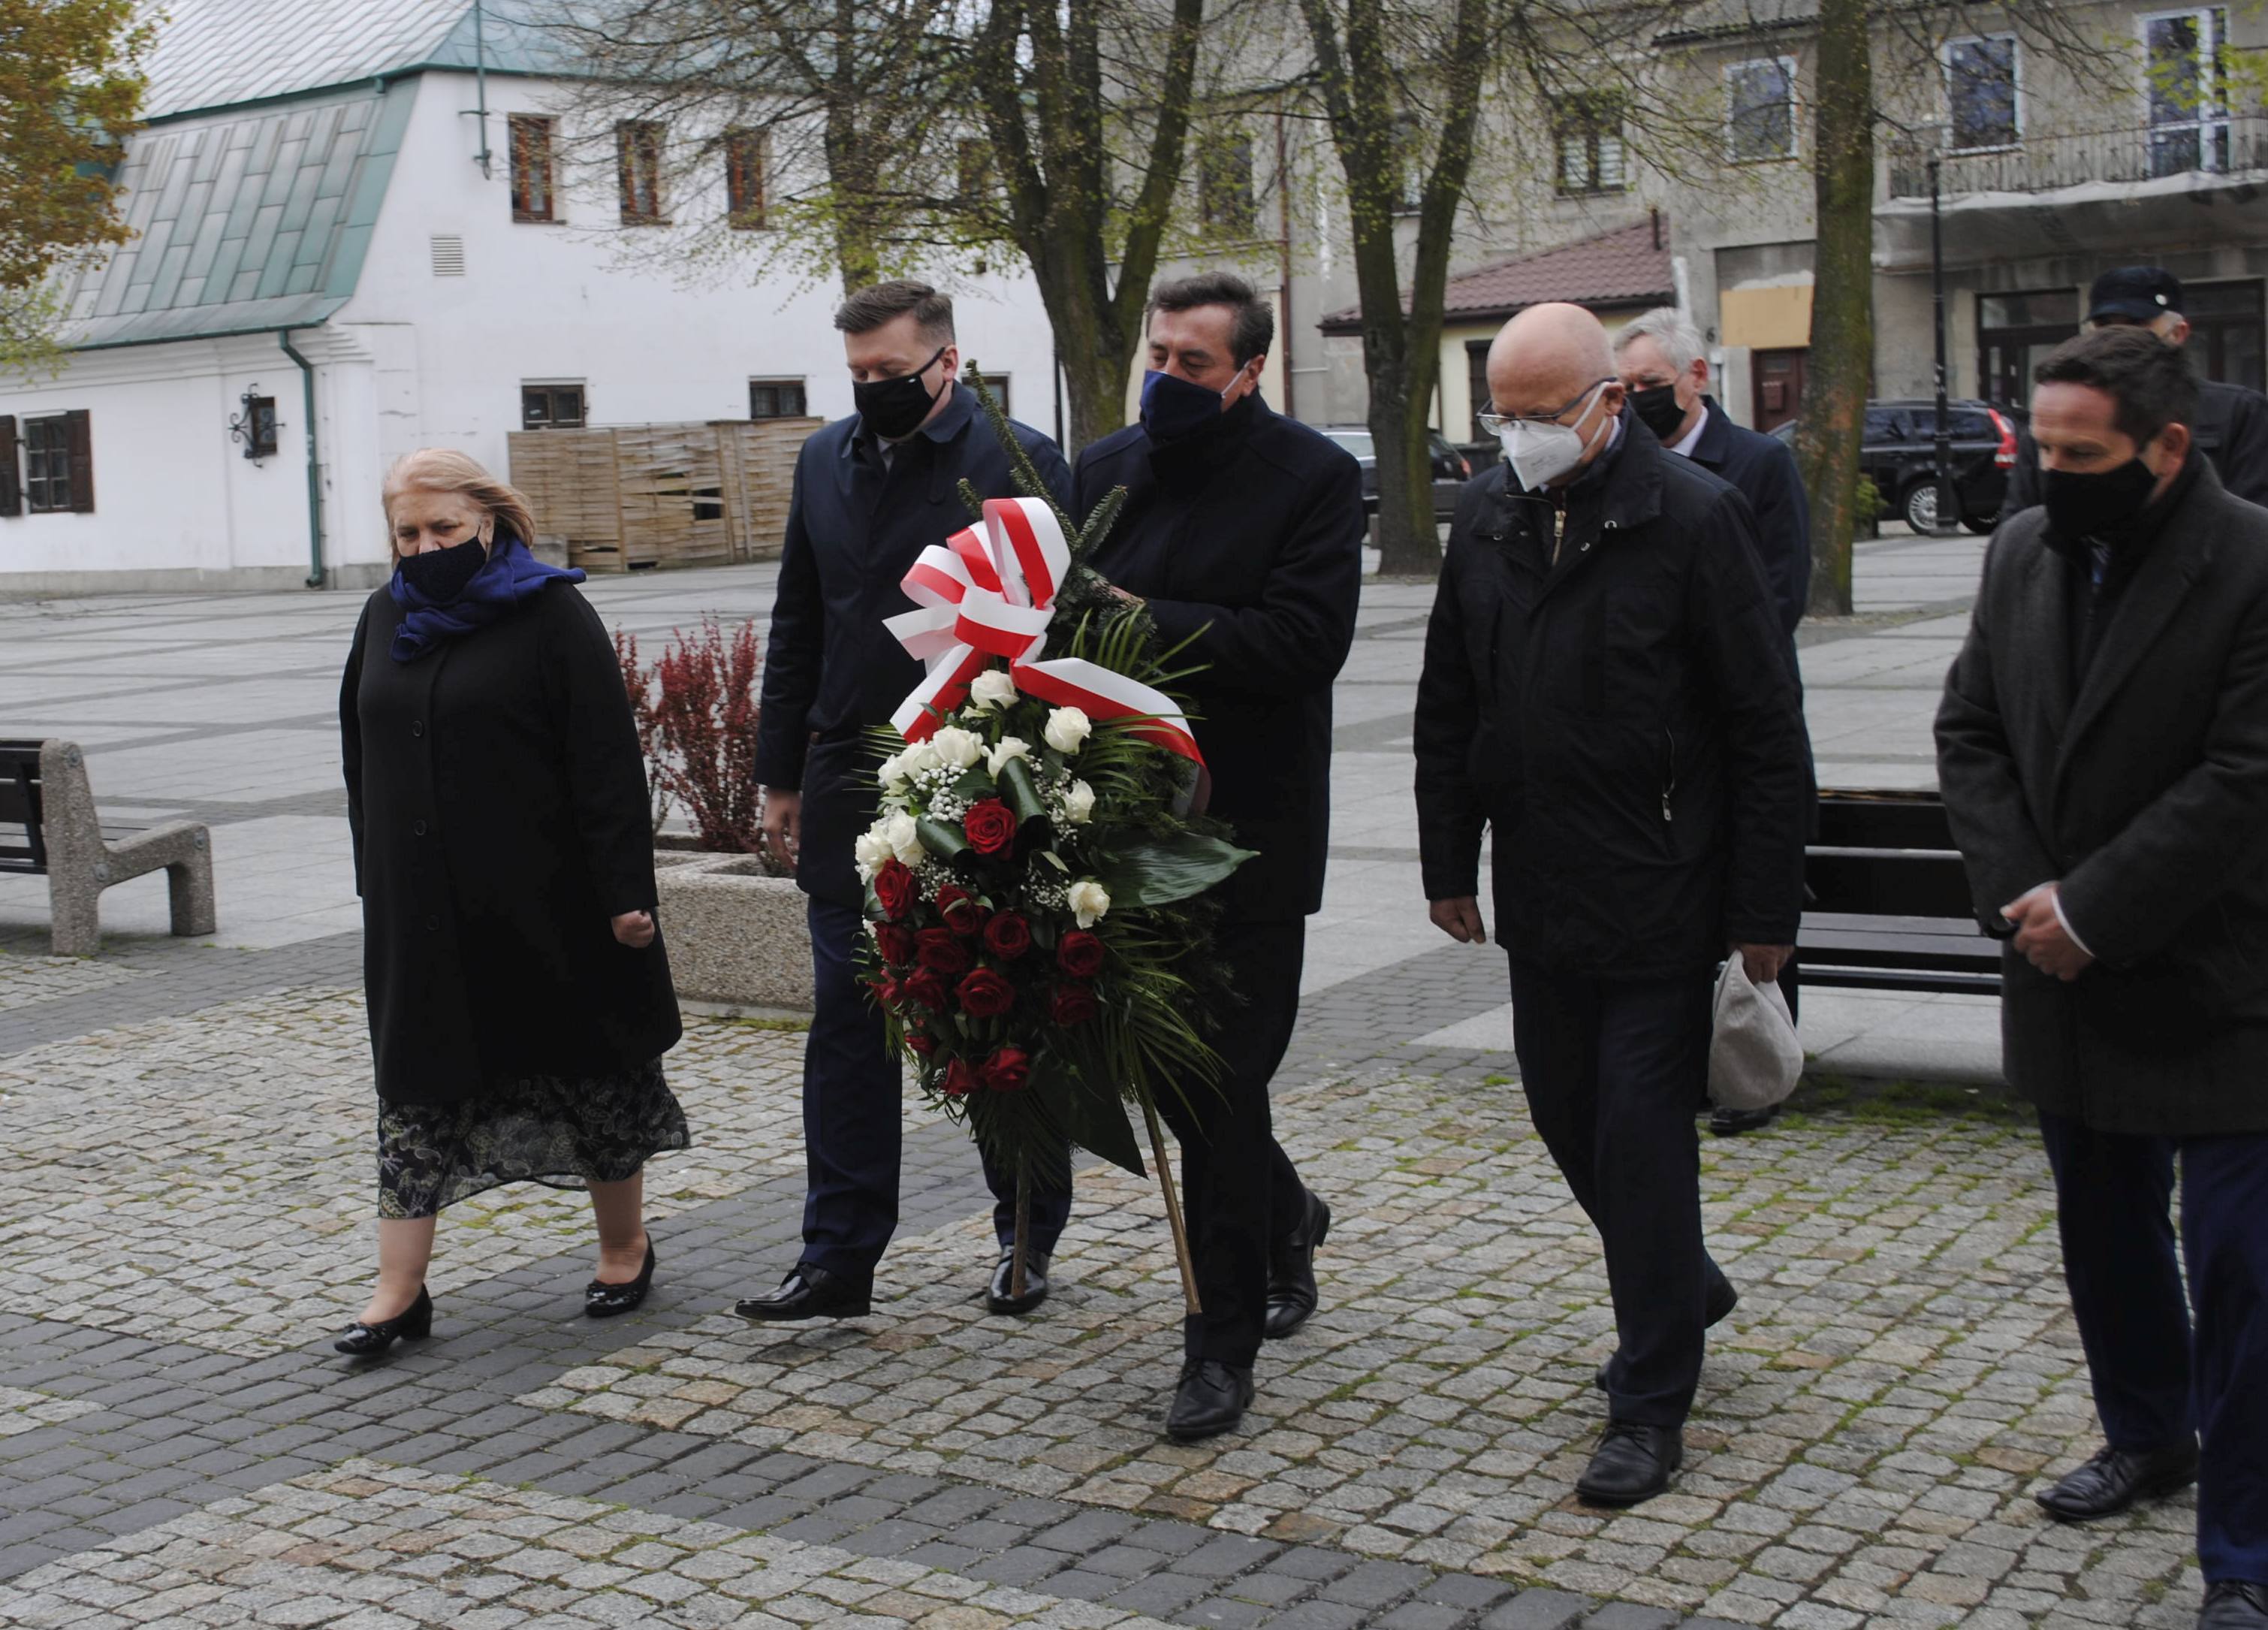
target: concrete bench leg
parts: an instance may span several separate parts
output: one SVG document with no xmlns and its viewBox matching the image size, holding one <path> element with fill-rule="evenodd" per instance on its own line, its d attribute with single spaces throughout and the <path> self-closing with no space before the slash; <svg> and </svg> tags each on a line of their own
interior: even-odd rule
<svg viewBox="0 0 2268 1630">
<path fill-rule="evenodd" d="M 86 876 L 70 876 L 59 871 L 50 874 L 51 951 L 55 956 L 91 957 L 99 954 L 99 900 L 101 884 Z"/>
<path fill-rule="evenodd" d="M 198 827 L 194 833 L 194 849 L 188 856 L 167 866 L 171 933 L 178 938 L 211 935 L 217 931 L 214 880 L 210 846 L 206 829 Z"/>
</svg>

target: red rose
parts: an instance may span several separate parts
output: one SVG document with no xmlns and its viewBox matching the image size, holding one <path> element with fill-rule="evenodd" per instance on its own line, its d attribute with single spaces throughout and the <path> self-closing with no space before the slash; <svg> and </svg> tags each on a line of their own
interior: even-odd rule
<svg viewBox="0 0 2268 1630">
<path fill-rule="evenodd" d="M 998 799 L 983 799 L 972 805 L 962 820 L 963 830 L 970 847 L 981 854 L 990 855 L 1003 852 L 1012 842 L 1017 826 L 1015 815 Z"/>
<path fill-rule="evenodd" d="M 903 1040 L 908 1050 L 918 1056 L 926 1058 L 934 1053 L 938 1044 L 935 1038 L 924 1032 L 917 1031 L 906 1032 Z"/>
<path fill-rule="evenodd" d="M 918 1003 L 933 1013 L 944 1011 L 946 1001 L 946 987 L 941 977 L 932 970 L 921 969 L 909 975 L 900 985 L 901 995 L 906 999 Z"/>
<path fill-rule="evenodd" d="M 935 898 L 935 905 L 946 925 L 955 934 L 965 938 L 976 935 L 983 925 L 984 914 L 979 903 L 965 890 L 955 885 L 946 885 L 939 889 Z"/>
<path fill-rule="evenodd" d="M 902 918 L 918 897 L 918 884 L 911 870 L 894 859 L 884 863 L 877 871 L 873 880 L 872 888 L 887 917 L 894 922 Z"/>
<path fill-rule="evenodd" d="M 932 970 L 947 979 L 956 978 L 974 966 L 975 957 L 971 950 L 946 928 L 932 927 L 921 930 L 914 936 L 917 944 L 917 959 L 921 967 Z"/>
<path fill-rule="evenodd" d="M 1062 970 L 1076 978 L 1091 978 L 1100 972 L 1105 959 L 1105 946 L 1098 937 L 1084 930 L 1074 930 L 1064 935 L 1058 948 L 1057 963 Z"/>
<path fill-rule="evenodd" d="M 1097 1006 L 1091 990 L 1084 985 L 1065 985 L 1056 987 L 1051 999 L 1051 1016 L 1056 1025 L 1066 1027 L 1084 1022 L 1094 1017 Z"/>
<path fill-rule="evenodd" d="M 1025 954 L 1031 946 L 1031 934 L 1027 921 L 1020 914 L 1004 911 L 995 915 L 984 925 L 983 941 L 988 950 L 1005 961 L 1012 961 Z"/>
<path fill-rule="evenodd" d="M 915 952 L 915 941 L 910 932 L 902 926 L 895 924 L 883 924 L 877 926 L 875 933 L 876 946 L 885 963 L 894 968 L 903 968 L 912 962 Z"/>
<path fill-rule="evenodd" d="M 895 1012 L 898 1007 L 902 994 L 899 982 L 892 978 L 885 977 L 871 982 L 877 1001 L 885 1010 Z"/>
<path fill-rule="evenodd" d="M 1015 989 L 1002 975 L 990 968 L 979 967 L 959 981 L 955 992 L 963 1011 L 977 1019 L 995 1017 L 1006 1013 L 1014 1005 Z"/>
<path fill-rule="evenodd" d="M 1029 1074 L 1030 1060 L 1027 1052 L 1013 1047 L 1003 1047 L 995 1051 L 983 1067 L 982 1073 L 985 1086 L 997 1092 L 1013 1092 L 1024 1089 Z"/>
<path fill-rule="evenodd" d="M 941 1083 L 942 1090 L 948 1095 L 957 1097 L 965 1096 L 979 1084 L 978 1073 L 964 1059 L 957 1057 L 949 1061 Z"/>
</svg>

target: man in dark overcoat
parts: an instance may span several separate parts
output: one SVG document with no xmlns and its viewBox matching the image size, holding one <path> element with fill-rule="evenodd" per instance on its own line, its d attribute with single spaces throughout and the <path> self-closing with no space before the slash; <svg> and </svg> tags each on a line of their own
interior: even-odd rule
<svg viewBox="0 0 2268 1630">
<path fill-rule="evenodd" d="M 1495 913 L 1510 960 L 1515 1049 L 1535 1127 L 1602 1238 L 1619 1342 L 1600 1378 L 1609 1397 L 1609 1423 L 1576 1491 L 1588 1503 L 1625 1506 L 1663 1492 L 1683 1459 L 1683 1427 L 1698 1383 L 1706 1327 L 1730 1313 L 1736 1295 L 1704 1247 L 1695 1108 L 1705 1096 L 1713 975 L 1728 953 L 1760 984 L 1776 977 L 1798 930 L 1809 776 L 1789 647 L 1758 561 L 1749 507 L 1735 489 L 1662 446 L 1626 408 L 1604 328 L 1581 307 L 1550 304 L 1524 311 L 1498 335 L 1487 363 L 1493 419 L 1507 456 L 1462 491 L 1427 633 L 1415 720 L 1418 818 L 1424 883 L 1433 921 L 1460 942 L 1485 940 L 1476 887 L 1483 830 L 1493 830 Z"/>
<path fill-rule="evenodd" d="M 960 360 L 950 299 L 924 284 L 890 281 L 852 294 L 836 313 L 858 411 L 814 433 L 798 461 L 763 673 L 755 771 L 764 789 L 764 840 L 807 895 L 816 988 L 802 1081 L 808 1184 L 801 1257 L 777 1291 L 740 1301 L 736 1311 L 755 1321 L 854 1316 L 868 1311 L 873 1272 L 897 1223 L 902 1134 L 902 1067 L 887 1049 L 883 1017 L 858 978 L 856 951 L 865 932 L 852 842 L 874 819 L 879 795 L 866 732 L 887 722 L 924 674 L 883 623 L 912 606 L 899 586 L 923 548 L 943 542 L 970 520 L 957 489 L 965 478 L 983 498 L 1013 496 L 1008 461 L 969 391 L 954 381 Z M 1034 1184 L 1024 1295 L 1011 1296 L 1015 1177 L 986 1163 L 1001 1251 L 986 1294 L 993 1312 L 1027 1312 L 1047 1295 L 1049 1259 L 1070 1212 L 1069 1157 Z M 1069 494 L 1069 470 L 1053 442 L 1020 424 L 1014 432 L 1058 499 Z"/>
<path fill-rule="evenodd" d="M 2009 1084 L 2036 1104 L 2057 1191 L 2066 1276 L 2107 1445 L 2036 1497 L 2051 1515 L 2073 1522 L 2102 1516 L 2198 1481 L 2198 1554 L 2208 1591 L 2200 1630 L 2268 1627 L 2268 512 L 2229 495 L 2190 434 L 2197 384 L 2179 353 L 2144 333 L 2112 328 L 2071 340 L 2038 366 L 2032 409 L 2043 503 L 2002 525 L 1989 546 L 1970 631 L 1948 677 L 1937 722 L 1940 785 L 1984 926 L 2004 939 L 2003 1050 Z M 2188 1296 L 2169 1211 L 2178 1160 Z"/>
<path fill-rule="evenodd" d="M 1735 487 L 1748 501 L 1755 520 L 1759 554 L 1793 661 L 1793 638 L 1808 605 L 1812 562 L 1808 498 L 1789 443 L 1737 425 L 1709 394 L 1710 365 L 1700 336 L 1688 319 L 1674 306 L 1646 312 L 1614 332 L 1616 365 L 1634 414 L 1670 453 L 1690 459 Z M 1736 1135 L 1762 1127 L 1777 1117 L 1778 1108 L 1743 1110 L 1719 1106 L 1712 1110 L 1709 1127 L 1716 1135 Z M 1779 985 L 1793 1017 L 1800 1011 L 1797 955 L 1791 954 L 1780 972 Z"/>
<path fill-rule="evenodd" d="M 1114 530 L 1092 563 L 1125 594 L 1145 601 L 1167 645 L 1189 640 L 1186 660 L 1204 668 L 1183 683 L 1211 778 L 1210 812 L 1232 822 L 1240 845 L 1258 852 L 1219 891 L 1225 911 L 1212 945 L 1242 1000 L 1211 1041 L 1226 1067 L 1219 1086 L 1160 1096 L 1180 1144 L 1202 1315 L 1185 1327 L 1185 1364 L 1167 1427 L 1179 1440 L 1232 1430 L 1253 1397 L 1253 1369 L 1263 1338 L 1289 1335 L 1317 1305 L 1312 1258 L 1329 1226 L 1329 1207 L 1307 1191 L 1272 1134 L 1268 1092 L 1296 1022 L 1307 916 L 1321 909 L 1328 841 L 1332 683 L 1351 647 L 1366 524 L 1358 463 L 1334 442 L 1268 408 L 1257 385 L 1273 336 L 1273 314 L 1244 279 L 1219 273 L 1160 285 L 1150 300 L 1141 422 L 1089 446 L 1078 461 L 1073 513 L 1084 514 L 1115 486 L 1130 494 Z"/>
</svg>

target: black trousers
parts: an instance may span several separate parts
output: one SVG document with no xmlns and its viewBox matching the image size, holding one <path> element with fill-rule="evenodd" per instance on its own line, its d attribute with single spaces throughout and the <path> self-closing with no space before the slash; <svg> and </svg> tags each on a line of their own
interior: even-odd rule
<svg viewBox="0 0 2268 1630">
<path fill-rule="evenodd" d="M 882 1015 L 857 977 L 855 953 L 865 929 L 857 910 L 814 897 L 807 902 L 815 973 L 814 1011 L 805 1054 L 803 1095 L 807 1179 L 802 1260 L 858 1280 L 872 1275 L 897 1225 L 902 1145 L 902 1074 L 899 1061 L 887 1051 Z M 1035 1178 L 1031 1198 L 1032 1249 L 1051 1255 L 1071 1213 L 1071 1175 L 1067 1157 L 1059 1170 Z M 986 1161 L 984 1176 L 995 1199 L 996 1233 L 1004 1247 L 1013 1235 L 1015 1175 Z"/>
<path fill-rule="evenodd" d="M 1656 981 L 1623 981 L 1558 975 L 1514 959 L 1510 963 L 1515 1046 L 1532 1117 L 1557 1165 L 1599 1234 L 1605 1258 L 1620 1345 L 1609 1367 L 1610 1412 L 1614 1419 L 1663 1427 L 1681 1425 L 1690 1411 L 1703 1361 L 1706 1289 L 1723 1275 L 1705 1250 L 1698 1191 L 1699 1157 L 1693 1106 L 1705 1093 L 1712 984 L 1708 972 Z"/>
<path fill-rule="evenodd" d="M 2041 1113 L 2042 1133 L 2057 1187 L 2066 1278 L 2088 1363 L 2093 1395 L 2110 1447 L 2139 1453 L 2202 1438 L 2198 1504 L 2198 1553 L 2205 1582 L 2243 1580 L 2268 1583 L 2268 1133 L 2179 1139 L 2102 1133 L 2073 1117 Z M 2177 1259 L 2171 1206 L 2177 1155 L 2181 1165 L 2181 1259 Z"/>
<path fill-rule="evenodd" d="M 1203 1314 L 1184 1320 L 1185 1355 L 1248 1368 L 1256 1361 L 1263 1335 L 1270 1243 L 1296 1231 L 1304 1215 L 1305 1188 L 1273 1133 L 1268 1089 L 1296 1025 L 1306 922 L 1296 920 L 1225 924 L 1214 939 L 1214 950 L 1229 967 L 1243 1004 L 1230 1010 L 1221 1029 L 1208 1039 L 1226 1066 L 1218 1087 L 1194 1082 L 1160 1095 L 1158 1108 L 1181 1145 L 1182 1194 Z"/>
</svg>

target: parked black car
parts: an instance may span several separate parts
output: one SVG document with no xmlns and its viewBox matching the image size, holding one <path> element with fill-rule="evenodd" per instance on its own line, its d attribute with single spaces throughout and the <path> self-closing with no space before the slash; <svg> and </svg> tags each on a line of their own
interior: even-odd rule
<svg viewBox="0 0 2268 1630">
<path fill-rule="evenodd" d="M 1918 534 L 1939 532 L 1934 465 L 1934 402 L 1927 398 L 1869 402 L 1861 450 L 1861 469 L 1883 496 L 1885 514 L 1903 519 Z M 2017 452 L 2017 412 L 1981 400 L 1958 400 L 1948 402 L 1954 485 L 1960 502 L 1959 523 L 1974 534 L 1989 534 L 1996 524 Z M 1792 423 L 1775 427 L 1771 434 L 1792 440 L 1795 427 Z"/>
<path fill-rule="evenodd" d="M 1437 432 L 1428 432 L 1436 520 L 1446 522 L 1453 518 L 1460 489 L 1474 472 L 1467 458 Z M 1366 514 L 1374 516 L 1379 509 L 1378 482 L 1374 443 L 1367 426 L 1324 424 L 1313 427 L 1354 454 L 1361 467 L 1363 502 Z"/>
</svg>

